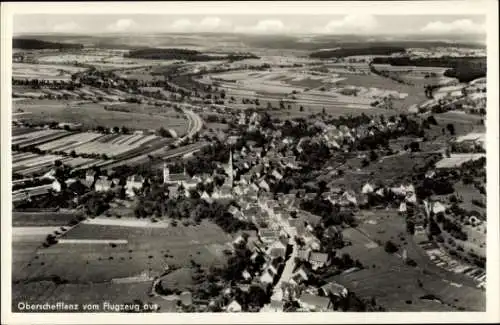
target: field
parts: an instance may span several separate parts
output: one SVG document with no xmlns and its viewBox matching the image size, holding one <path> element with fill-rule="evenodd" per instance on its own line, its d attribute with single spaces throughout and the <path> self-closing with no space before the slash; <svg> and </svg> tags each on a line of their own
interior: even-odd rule
<svg viewBox="0 0 500 325">
<path fill-rule="evenodd" d="M 370 73 L 367 65 L 363 65 L 359 68 L 353 68 L 351 64 L 342 64 L 331 67 L 326 65 L 322 69 L 327 69 L 330 73 L 318 72 L 295 68 L 281 69 L 274 69 L 270 71 L 238 71 L 206 76 L 197 81 L 204 84 L 211 84 L 226 89 L 226 98 L 235 98 L 228 105 L 235 108 L 245 107 L 240 103 L 244 99 L 259 99 L 262 107 L 266 107 L 268 102 L 274 107 L 279 107 L 279 100 L 283 99 L 291 105 L 292 111 L 271 111 L 274 116 L 282 118 L 304 116 L 306 111 L 313 113 L 325 109 L 328 113 L 341 114 L 355 113 L 365 109 L 371 113 L 379 111 L 372 106 L 378 103 L 383 108 L 383 102 L 384 98 L 392 97 L 392 106 L 398 110 L 405 109 L 421 103 L 426 100 L 423 86 L 401 84 L 393 80 Z M 301 106 L 305 107 L 303 111 L 297 112 Z"/>
<path fill-rule="evenodd" d="M 12 226 L 15 227 L 56 226 L 65 226 L 72 220 L 79 216 L 73 212 L 12 212 Z"/>
<path fill-rule="evenodd" d="M 62 130 L 44 129 L 30 128 L 31 132 L 29 132 L 25 129 L 18 135 L 15 134 L 17 128 L 13 128 L 12 145 L 17 145 L 22 148 L 28 146 L 36 145 L 36 144 L 45 142 L 64 137 L 72 133 Z"/>
<path fill-rule="evenodd" d="M 35 122 L 49 122 L 54 121 L 72 123 L 80 123 L 87 127 L 93 128 L 99 126 L 104 126 L 109 128 L 125 126 L 130 129 L 158 129 L 162 127 L 166 129 L 170 128 L 176 131 L 179 136 L 186 132 L 187 124 L 187 120 L 172 109 L 168 113 L 154 114 L 156 108 L 145 105 L 135 105 L 136 109 L 130 112 L 126 112 L 104 109 L 105 104 L 87 103 L 76 105 L 69 101 L 39 100 L 28 100 L 30 101 L 17 102 L 13 103 L 13 110 L 20 109 L 31 113 L 22 118 L 25 120 Z M 151 108 L 152 112 L 147 111 Z"/>
<path fill-rule="evenodd" d="M 361 211 L 358 216 L 359 226 L 355 229 L 349 228 L 343 231 L 344 239 L 352 241 L 352 246 L 347 246 L 340 250 L 337 254 L 349 253 L 352 257 L 359 259 L 365 269 L 337 276 L 333 278 L 362 297 L 375 297 L 376 301 L 390 311 L 450 311 L 461 307 L 467 310 L 484 310 L 485 294 L 475 287 L 474 283 L 462 275 L 449 272 L 435 266 L 416 243 L 412 236 L 406 234 L 404 217 L 399 216 L 394 210 L 373 210 L 371 211 Z M 390 240 L 402 248 L 397 254 L 389 254 L 383 250 L 386 240 Z M 400 256 L 403 247 L 407 252 L 408 256 L 417 262 L 417 267 L 406 266 Z M 419 299 L 426 294 L 433 294 L 442 301 L 438 302 Z M 422 283 L 421 287 L 418 282 Z"/>
<path fill-rule="evenodd" d="M 486 157 L 486 154 L 482 154 L 469 153 L 465 154 L 451 154 L 450 157 L 446 157 L 436 163 L 436 168 L 453 168 L 461 166 L 464 163 L 468 161 L 475 160 L 479 159 L 483 157 Z"/>
<path fill-rule="evenodd" d="M 154 135 L 144 135 L 140 134 L 124 135 L 115 134 L 109 135 L 104 135 L 97 133 L 85 132 L 87 133 L 80 133 L 40 145 L 38 148 L 45 151 L 62 151 L 69 153 L 74 150 L 76 154 L 104 154 L 113 157 L 127 152 L 158 139 L 158 136 Z"/>
<path fill-rule="evenodd" d="M 101 50 L 83 52 L 77 51 L 73 53 L 62 53 L 43 55 L 38 56 L 38 62 L 45 64 L 51 64 L 70 65 L 76 62 L 82 64 L 91 65 L 103 69 L 113 69 L 130 68 L 146 66 L 154 64 L 170 64 L 171 62 L 166 62 L 136 59 L 126 58 L 122 55 L 128 51 L 124 50 L 107 50 L 99 49 Z"/>
<path fill-rule="evenodd" d="M 378 161 L 370 163 L 367 167 L 358 170 L 361 166 L 362 158 L 353 158 L 348 160 L 344 165 L 340 167 L 344 172 L 344 177 L 334 179 L 331 183 L 334 186 L 344 185 L 357 191 L 361 190 L 362 186 L 368 181 L 373 182 L 381 181 L 384 185 L 399 184 L 410 179 L 414 168 L 418 166 L 422 166 L 431 158 L 432 154 L 420 153 L 416 154 L 412 154 L 404 152 L 385 157 L 381 157 Z"/>
<path fill-rule="evenodd" d="M 13 157 L 12 172 L 24 175 L 28 175 L 42 173 L 50 170 L 56 160 L 59 160 L 66 165 L 70 166 L 73 168 L 82 168 L 82 167 L 103 162 L 104 161 L 100 159 L 77 157 L 74 158 L 57 155 L 42 155 L 30 153 L 14 153 Z"/>
<path fill-rule="evenodd" d="M 67 81 L 70 80 L 73 73 L 85 70 L 85 68 L 81 68 L 72 66 L 51 64 L 38 64 L 20 63 L 14 62 L 12 65 L 12 74 L 13 78 L 20 79 L 31 79 L 56 80 L 63 80 Z"/>
<path fill-rule="evenodd" d="M 54 234 L 55 231 L 61 231 L 61 227 L 67 227 L 68 223 L 79 215 L 72 212 L 12 212 L 12 240 L 13 260 L 12 269 L 13 279 L 24 269 L 39 259 L 37 253 L 40 248 L 42 243 L 48 234 Z"/>
<path fill-rule="evenodd" d="M 224 263 L 224 256 L 210 247 L 214 245 L 224 244 L 231 239 L 219 228 L 210 222 L 205 222 L 198 226 L 186 227 L 180 225 L 176 227 L 167 227 L 121 226 L 86 223 L 80 224 L 65 234 L 62 239 L 72 240 L 72 243 L 62 243 L 43 249 L 38 250 L 36 262 L 14 275 L 15 279 L 24 281 L 35 278 L 56 275 L 71 282 L 101 282 L 113 279 L 138 275 L 144 271 L 161 274 L 167 265 L 174 264 L 187 267 L 192 259 L 207 267 L 213 264 Z M 113 245 L 86 242 L 91 239 L 110 240 L 118 243 Z M 127 244 L 120 244 L 119 240 L 126 240 Z"/>
</svg>

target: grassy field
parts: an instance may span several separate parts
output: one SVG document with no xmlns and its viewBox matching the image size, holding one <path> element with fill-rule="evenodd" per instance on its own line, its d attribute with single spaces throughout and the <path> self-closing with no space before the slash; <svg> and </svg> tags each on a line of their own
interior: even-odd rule
<svg viewBox="0 0 500 325">
<path fill-rule="evenodd" d="M 80 71 L 85 70 L 85 68 L 81 68 L 72 66 L 63 65 L 45 64 L 41 64 L 19 63 L 16 62 L 12 64 L 12 74 L 14 78 L 23 79 L 31 79 L 36 78 L 44 80 L 64 80 L 69 81 L 71 78 L 71 74 Z"/>
<path fill-rule="evenodd" d="M 345 171 L 343 177 L 334 179 L 331 183 L 334 186 L 344 185 L 355 190 L 359 191 L 364 184 L 368 181 L 373 182 L 381 181 L 385 185 L 395 184 L 400 185 L 400 183 L 410 179 L 414 168 L 418 166 L 424 165 L 427 160 L 431 158 L 432 154 L 420 153 L 416 154 L 406 153 L 385 157 L 381 160 L 372 162 L 366 167 L 360 170 L 357 169 L 361 167 L 362 158 L 355 158 L 349 159 L 345 165 L 340 168 Z"/>
<path fill-rule="evenodd" d="M 24 116 L 23 119 L 35 122 L 48 122 L 52 121 L 76 123 L 81 123 L 85 126 L 92 127 L 100 126 L 111 127 L 120 127 L 124 126 L 130 129 L 158 129 L 162 127 L 166 129 L 171 128 L 175 130 L 179 136 L 186 132 L 187 124 L 187 120 L 172 109 L 168 112 L 164 112 L 160 114 L 156 113 L 155 107 L 135 105 L 136 110 L 132 112 L 125 112 L 106 110 L 104 108 L 104 104 L 89 103 L 80 105 L 74 105 L 69 101 L 39 100 L 28 100 L 30 101 L 17 102 L 13 103 L 14 110 L 19 108 L 31 113 Z"/>
<path fill-rule="evenodd" d="M 405 220 L 393 210 L 360 211 L 357 217 L 360 223 L 357 229 L 349 228 L 343 231 L 344 239 L 352 241 L 352 246 L 347 246 L 337 251 L 337 255 L 348 253 L 355 259 L 359 259 L 366 269 L 348 274 L 335 276 L 334 279 L 359 295 L 365 297 L 375 297 L 376 301 L 390 311 L 447 311 L 456 310 L 461 307 L 467 310 L 484 310 L 485 302 L 485 296 L 484 292 L 476 288 L 462 276 L 445 271 L 434 266 L 422 250 L 414 241 L 412 236 L 407 235 L 405 229 Z M 400 247 L 399 254 L 406 248 L 408 256 L 417 262 L 417 267 L 407 266 L 398 255 L 385 253 L 383 245 L 388 239 Z M 419 298 L 427 294 L 435 294 L 442 302 L 427 301 Z M 377 247 L 376 243 L 382 244 Z"/>
<path fill-rule="evenodd" d="M 414 104 L 418 104 L 424 102 L 426 99 L 423 86 L 416 86 L 401 84 L 393 80 L 372 74 L 368 75 L 360 75 L 346 74 L 345 76 L 347 79 L 338 83 L 339 86 L 346 86 L 373 87 L 390 90 L 394 90 L 399 92 L 409 94 L 404 100 L 393 100 L 393 107 L 399 110 L 403 110 Z"/>
<path fill-rule="evenodd" d="M 15 275 L 15 279 L 24 281 L 35 278 L 42 278 L 56 275 L 71 282 L 98 282 L 109 281 L 114 278 L 134 276 L 146 271 L 161 275 L 167 265 L 172 264 L 183 266 L 189 266 L 191 259 L 204 266 L 208 266 L 225 262 L 225 257 L 221 250 L 216 249 L 231 239 L 217 226 L 209 222 L 204 222 L 200 225 L 187 227 L 180 225 L 176 227 L 163 228 L 127 227 L 86 224 L 81 224 L 64 235 L 63 239 L 99 239 L 103 240 L 120 239 L 128 240 L 128 244 L 118 244 L 114 245 L 104 244 L 74 243 L 62 243 L 40 250 L 36 253 L 38 257 L 31 265 L 25 267 Z"/>
<path fill-rule="evenodd" d="M 81 214 L 70 212 L 18 212 L 14 211 L 12 214 L 12 227 L 25 227 L 48 226 L 65 226 L 72 220 L 73 220 Z"/>
</svg>

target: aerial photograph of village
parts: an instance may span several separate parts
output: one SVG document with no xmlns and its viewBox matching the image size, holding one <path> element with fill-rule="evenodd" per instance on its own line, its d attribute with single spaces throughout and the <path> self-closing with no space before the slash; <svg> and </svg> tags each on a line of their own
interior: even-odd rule
<svg viewBox="0 0 500 325">
<path fill-rule="evenodd" d="M 11 145 L 12 159 L 12 312 L 173 313 L 219 313 L 485 311 L 486 307 L 486 70 L 486 17 L 478 15 L 298 15 L 122 15 L 118 14 L 16 15 L 13 20 Z"/>
</svg>

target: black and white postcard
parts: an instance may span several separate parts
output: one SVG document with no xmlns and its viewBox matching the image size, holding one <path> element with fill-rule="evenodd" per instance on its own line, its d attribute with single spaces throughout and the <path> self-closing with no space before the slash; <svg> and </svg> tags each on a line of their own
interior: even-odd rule
<svg viewBox="0 0 500 325">
<path fill-rule="evenodd" d="M 61 2 L 2 4 L 2 323 L 171 323 L 450 322 L 499 321 L 498 114 L 498 3 L 494 1 L 210 2 Z"/>
</svg>

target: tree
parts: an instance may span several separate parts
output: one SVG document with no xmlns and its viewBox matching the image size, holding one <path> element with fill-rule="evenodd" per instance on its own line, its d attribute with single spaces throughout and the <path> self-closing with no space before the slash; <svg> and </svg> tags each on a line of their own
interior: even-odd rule
<svg viewBox="0 0 500 325">
<path fill-rule="evenodd" d="M 384 249 L 387 253 L 392 254 L 398 251 L 398 247 L 391 241 L 387 241 L 385 244 Z"/>
<path fill-rule="evenodd" d="M 438 124 L 434 116 L 430 115 L 432 116 L 430 116 L 427 118 L 427 122 L 432 125 L 438 125 Z"/>
<path fill-rule="evenodd" d="M 451 123 L 447 124 L 446 127 L 447 129 L 451 135 L 455 135 L 455 128 L 453 124 Z"/>
<path fill-rule="evenodd" d="M 76 157 L 76 153 L 75 150 L 71 150 L 70 155 L 73 159 L 74 158 Z"/>
<path fill-rule="evenodd" d="M 419 143 L 417 142 L 412 142 L 410 145 L 411 152 L 416 152 L 420 151 Z"/>
</svg>

